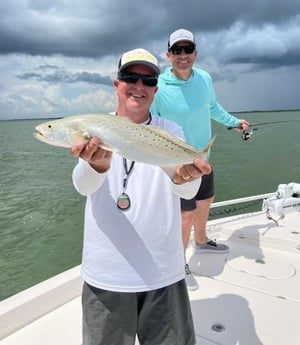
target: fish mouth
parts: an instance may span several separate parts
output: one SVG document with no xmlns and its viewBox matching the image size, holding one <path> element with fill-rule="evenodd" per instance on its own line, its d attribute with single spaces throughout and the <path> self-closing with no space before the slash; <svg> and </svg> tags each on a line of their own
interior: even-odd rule
<svg viewBox="0 0 300 345">
<path fill-rule="evenodd" d="M 44 135 L 40 132 L 34 132 L 33 135 L 34 137 L 40 140 L 43 139 L 45 139 Z"/>
<path fill-rule="evenodd" d="M 37 131 L 33 133 L 33 136 L 37 139 L 39 140 L 47 143 L 53 140 L 53 137 L 48 135 L 45 135 L 45 134 L 42 130 L 37 127 L 34 129 Z"/>
</svg>

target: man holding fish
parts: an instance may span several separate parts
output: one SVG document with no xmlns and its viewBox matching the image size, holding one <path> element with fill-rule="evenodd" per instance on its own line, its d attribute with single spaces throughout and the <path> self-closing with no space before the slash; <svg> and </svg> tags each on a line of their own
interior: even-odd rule
<svg viewBox="0 0 300 345">
<path fill-rule="evenodd" d="M 192 198 L 199 188 L 202 175 L 211 173 L 210 165 L 204 160 L 197 158 L 190 164 L 162 167 L 131 160 L 118 154 L 117 150 L 107 147 L 100 137 L 92 136 L 85 142 L 73 145 L 71 150 L 74 157 L 79 157 L 79 161 L 73 172 L 73 182 L 77 191 L 86 197 L 82 267 L 82 274 L 84 281 L 82 300 L 83 310 L 83 345 L 134 345 L 136 334 L 140 344 L 185 345 L 192 345 L 196 343 L 189 301 L 184 276 L 184 254 L 182 245 L 181 228 L 180 198 Z M 157 79 L 160 72 L 156 58 L 149 52 L 143 49 L 136 49 L 123 54 L 120 59 L 117 78 L 114 83 L 118 101 L 115 117 L 128 117 L 133 123 L 146 126 L 157 126 L 178 137 L 183 137 L 180 127 L 173 122 L 151 114 L 149 109 L 157 89 Z"/>
</svg>

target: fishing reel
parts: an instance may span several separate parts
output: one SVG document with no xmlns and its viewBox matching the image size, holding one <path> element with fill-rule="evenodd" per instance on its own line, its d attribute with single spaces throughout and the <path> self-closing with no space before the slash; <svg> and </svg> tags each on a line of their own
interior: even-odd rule
<svg viewBox="0 0 300 345">
<path fill-rule="evenodd" d="M 254 128 L 250 125 L 248 130 L 243 130 L 241 135 L 241 139 L 244 141 L 251 141 L 252 138 L 253 140 L 253 135 L 254 135 L 253 131 L 258 129 L 256 128 Z M 233 128 L 237 129 L 241 127 L 227 127 L 228 130 L 235 129 Z"/>
<path fill-rule="evenodd" d="M 258 129 L 259 128 L 254 128 L 250 125 L 248 130 L 246 131 L 245 129 L 242 133 L 241 137 L 243 141 L 248 141 L 249 139 L 251 142 L 254 137 L 254 135 L 253 131 L 257 131 Z"/>
<path fill-rule="evenodd" d="M 253 137 L 253 131 L 251 130 L 249 131 L 243 131 L 241 137 L 243 141 L 247 141 Z"/>
</svg>

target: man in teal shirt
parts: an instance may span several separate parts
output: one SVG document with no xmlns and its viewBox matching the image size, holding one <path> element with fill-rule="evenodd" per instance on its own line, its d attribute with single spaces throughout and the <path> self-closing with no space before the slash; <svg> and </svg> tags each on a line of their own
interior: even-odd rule
<svg viewBox="0 0 300 345">
<path fill-rule="evenodd" d="M 246 120 L 236 118 L 223 109 L 221 105 L 217 102 L 211 76 L 206 71 L 193 67 L 197 55 L 196 44 L 194 36 L 189 30 L 179 29 L 171 34 L 168 43 L 167 57 L 171 65 L 159 76 L 158 89 L 151 107 L 152 113 L 176 122 L 182 127 L 187 142 L 199 149 L 203 148 L 211 138 L 211 119 L 228 126 L 237 127 L 241 130 L 247 130 L 249 125 Z M 181 199 L 182 223 L 182 233 L 184 249 L 187 247 L 192 225 L 194 225 L 195 253 L 209 252 L 216 253 L 225 253 L 229 251 L 229 247 L 206 238 L 206 225 L 209 215 L 209 209 L 214 197 L 214 179 L 213 172 L 209 175 L 203 176 L 200 188 L 195 198 L 191 200 Z M 198 288 L 198 284 L 191 273 L 188 264 L 186 264 L 186 282 L 189 289 L 194 290 Z"/>
</svg>

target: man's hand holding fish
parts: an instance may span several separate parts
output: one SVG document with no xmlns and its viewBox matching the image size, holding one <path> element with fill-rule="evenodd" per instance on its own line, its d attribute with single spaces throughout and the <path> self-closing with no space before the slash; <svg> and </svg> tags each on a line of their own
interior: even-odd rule
<svg viewBox="0 0 300 345">
<path fill-rule="evenodd" d="M 73 157 L 79 157 L 83 159 L 89 163 L 98 173 L 104 173 L 109 169 L 112 156 L 112 152 L 101 148 L 101 143 L 102 143 L 100 139 L 96 137 L 92 137 L 87 143 L 76 144 L 71 147 L 71 152 Z"/>
<path fill-rule="evenodd" d="M 194 158 L 193 164 L 189 164 L 177 166 L 175 172 L 174 176 L 172 177 L 172 181 L 177 184 L 182 184 L 188 182 L 190 182 L 204 175 L 206 175 L 210 173 L 211 172 L 211 168 L 210 164 L 206 161 L 201 159 L 196 158 L 195 160 Z"/>
</svg>

